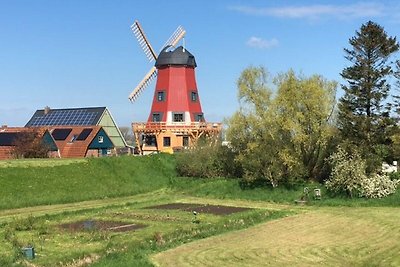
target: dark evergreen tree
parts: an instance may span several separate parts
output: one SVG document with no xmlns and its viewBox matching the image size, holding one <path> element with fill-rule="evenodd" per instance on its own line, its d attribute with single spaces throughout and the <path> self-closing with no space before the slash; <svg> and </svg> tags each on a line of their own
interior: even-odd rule
<svg viewBox="0 0 400 267">
<path fill-rule="evenodd" d="M 382 27 L 376 23 L 370 21 L 361 26 L 360 30 L 356 31 L 356 35 L 349 39 L 350 49 L 344 49 L 346 59 L 350 61 L 352 65 L 343 69 L 341 75 L 348 83 L 341 86 L 345 93 L 339 102 L 338 126 L 341 133 L 342 138 L 349 143 L 360 147 L 364 152 L 375 153 L 383 147 L 389 140 L 389 130 L 391 125 L 393 125 L 393 121 L 390 117 L 391 104 L 387 101 L 390 93 L 390 84 L 387 79 L 394 73 L 391 60 L 392 55 L 399 50 L 399 45 L 395 37 L 389 37 Z"/>
</svg>

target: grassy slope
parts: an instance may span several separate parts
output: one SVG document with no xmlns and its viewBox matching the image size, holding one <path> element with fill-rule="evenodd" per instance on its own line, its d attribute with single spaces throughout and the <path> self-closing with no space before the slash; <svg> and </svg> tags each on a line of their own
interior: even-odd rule
<svg viewBox="0 0 400 267">
<path fill-rule="evenodd" d="M 26 167 L 18 167 L 0 168 L 0 209 L 6 209 L 51 204 L 66 203 L 132 195 L 156 190 L 167 186 L 171 177 L 175 176 L 174 165 L 173 158 L 163 155 L 158 155 L 151 157 L 139 157 L 135 158 L 129 157 L 93 158 L 86 161 L 68 164 L 68 165 L 45 166 L 25 168 Z"/>
</svg>

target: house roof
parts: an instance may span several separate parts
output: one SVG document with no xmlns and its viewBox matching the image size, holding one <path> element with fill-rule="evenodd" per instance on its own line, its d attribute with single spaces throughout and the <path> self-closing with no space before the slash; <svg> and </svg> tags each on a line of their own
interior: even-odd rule
<svg viewBox="0 0 400 267">
<path fill-rule="evenodd" d="M 46 107 L 45 109 L 37 110 L 33 115 L 26 125 L 26 127 L 36 127 L 81 126 L 90 126 L 101 125 L 116 147 L 122 147 L 126 146 L 126 142 L 110 112 L 106 107 L 97 107 L 75 108 L 53 109 Z"/>
<path fill-rule="evenodd" d="M 89 148 L 89 146 L 93 140 L 97 135 L 102 128 L 101 126 L 56 126 L 52 127 L 48 127 L 49 131 L 55 140 L 60 152 L 61 158 L 70 158 L 85 157 Z"/>
<path fill-rule="evenodd" d="M 96 125 L 98 124 L 103 114 L 107 107 L 89 107 L 87 108 L 77 108 L 55 109 L 44 109 L 38 110 L 34 113 L 32 117 L 25 126 L 28 127 L 33 126 L 37 127 L 38 126 L 75 126 Z"/>
<path fill-rule="evenodd" d="M 17 139 L 21 134 L 25 132 L 29 132 L 38 131 L 39 135 L 43 137 L 45 134 L 47 130 L 44 128 L 37 128 L 17 127 L 0 127 L 0 159 L 7 159 L 11 157 L 12 152 L 14 148 L 14 144 Z"/>
</svg>

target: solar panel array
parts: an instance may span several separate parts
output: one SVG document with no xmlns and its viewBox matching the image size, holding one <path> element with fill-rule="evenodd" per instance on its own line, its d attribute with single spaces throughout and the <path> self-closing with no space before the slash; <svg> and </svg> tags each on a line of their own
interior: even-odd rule
<svg viewBox="0 0 400 267">
<path fill-rule="evenodd" d="M 70 128 L 66 129 L 54 129 L 52 133 L 51 133 L 55 141 L 56 140 L 65 140 L 71 132 L 73 130 Z"/>
<path fill-rule="evenodd" d="M 82 141 L 86 140 L 86 139 L 92 131 L 92 129 L 90 128 L 86 128 L 82 130 L 82 131 L 76 139 L 78 141 Z"/>
<path fill-rule="evenodd" d="M 97 113 L 95 112 L 90 112 L 89 110 L 81 109 L 72 109 L 70 110 L 51 110 L 49 114 L 44 115 L 34 116 L 30 122 L 30 126 L 43 126 L 58 125 L 62 126 L 73 125 L 80 125 L 78 126 L 87 125 L 92 125 L 94 122 L 95 117 L 96 119 Z"/>
</svg>

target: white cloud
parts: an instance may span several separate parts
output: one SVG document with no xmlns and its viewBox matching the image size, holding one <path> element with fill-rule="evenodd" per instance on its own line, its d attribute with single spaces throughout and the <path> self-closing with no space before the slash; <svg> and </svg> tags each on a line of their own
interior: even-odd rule
<svg viewBox="0 0 400 267">
<path fill-rule="evenodd" d="M 356 3 L 358 4 L 344 5 L 319 5 L 297 6 L 269 7 L 263 8 L 259 8 L 248 6 L 233 6 L 228 9 L 249 15 L 266 16 L 282 18 L 303 19 L 318 19 L 326 17 L 331 17 L 340 19 L 359 18 L 367 18 L 383 16 L 385 12 L 385 7 L 379 3 Z"/>
<path fill-rule="evenodd" d="M 252 36 L 246 43 L 248 46 L 261 49 L 266 49 L 278 46 L 279 43 L 278 40 L 274 38 L 270 40 L 263 39 L 258 37 Z"/>
</svg>

